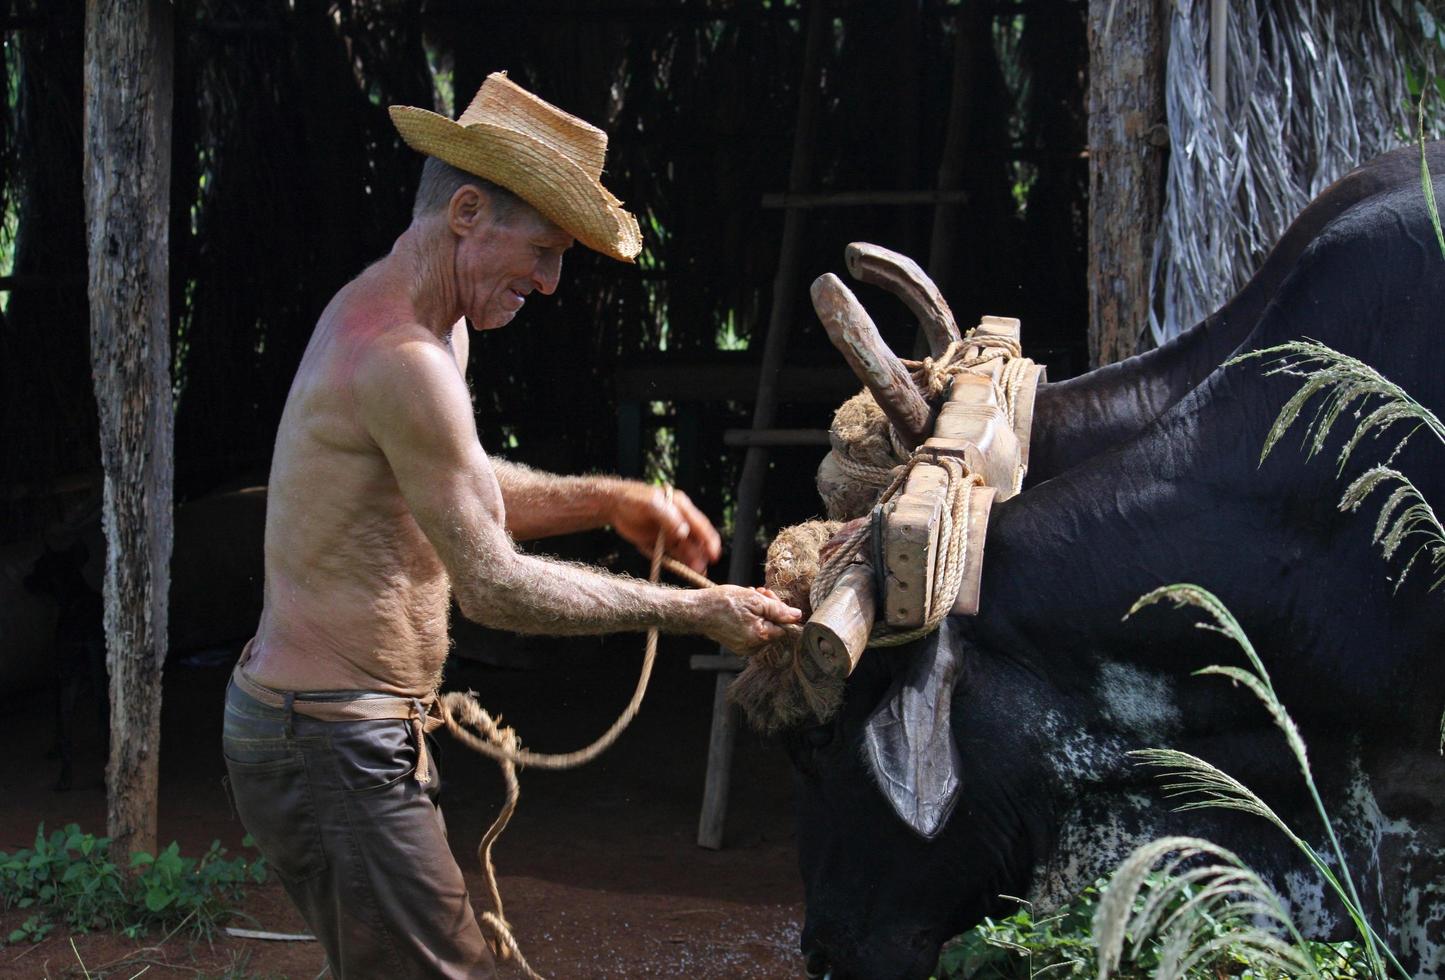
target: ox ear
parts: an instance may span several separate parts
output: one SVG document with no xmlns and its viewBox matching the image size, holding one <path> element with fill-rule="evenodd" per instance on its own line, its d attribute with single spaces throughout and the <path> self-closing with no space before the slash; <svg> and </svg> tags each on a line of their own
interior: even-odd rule
<svg viewBox="0 0 1445 980">
<path fill-rule="evenodd" d="M 960 649 L 951 621 L 946 618 L 938 630 L 915 646 L 908 664 L 898 673 L 886 697 L 867 719 L 864 735 L 864 754 L 873 776 L 893 810 L 912 831 L 927 841 L 939 834 L 955 806 L 961 786 L 961 761 L 950 727 L 952 694 L 961 664 Z"/>
</svg>

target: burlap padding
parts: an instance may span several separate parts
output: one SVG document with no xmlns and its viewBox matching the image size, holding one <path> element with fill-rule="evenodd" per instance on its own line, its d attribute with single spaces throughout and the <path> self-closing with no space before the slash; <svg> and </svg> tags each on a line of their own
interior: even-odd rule
<svg viewBox="0 0 1445 980">
<path fill-rule="evenodd" d="M 786 636 L 750 657 L 745 668 L 728 688 L 728 698 L 742 709 L 754 728 L 770 734 L 801 724 L 818 723 L 834 715 L 841 701 L 844 679 L 828 676 L 813 659 L 801 653 L 802 627 L 790 627 Z M 808 594 L 819 565 L 819 549 L 842 528 L 841 522 L 816 520 L 782 529 L 768 548 L 764 583 L 784 602 L 801 609 L 805 621 L 812 612 Z"/>
</svg>

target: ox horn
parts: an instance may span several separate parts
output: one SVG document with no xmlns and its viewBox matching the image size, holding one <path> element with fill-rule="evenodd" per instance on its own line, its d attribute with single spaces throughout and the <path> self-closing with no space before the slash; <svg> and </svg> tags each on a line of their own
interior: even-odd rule
<svg viewBox="0 0 1445 980">
<path fill-rule="evenodd" d="M 874 323 L 852 292 L 835 274 L 827 273 L 817 278 L 811 286 L 810 293 L 815 310 L 832 343 L 843 355 L 857 376 L 869 390 L 893 426 L 905 448 L 911 451 L 927 437 L 931 420 L 931 408 L 914 383 L 906 367 L 883 340 Z"/>
<path fill-rule="evenodd" d="M 845 251 L 845 262 L 851 276 L 858 281 L 881 287 L 897 296 L 915 316 L 924 332 L 932 357 L 943 355 L 953 341 L 961 340 L 961 334 L 952 311 L 934 282 L 913 259 L 878 245 L 864 242 L 856 242 L 848 245 Z"/>
</svg>

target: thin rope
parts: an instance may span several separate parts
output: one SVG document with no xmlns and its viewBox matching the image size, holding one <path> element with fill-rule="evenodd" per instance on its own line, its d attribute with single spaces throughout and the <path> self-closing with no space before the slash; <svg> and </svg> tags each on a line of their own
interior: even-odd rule
<svg viewBox="0 0 1445 980">
<path fill-rule="evenodd" d="M 533 752 L 522 748 L 518 734 L 510 727 L 504 727 L 483 708 L 475 692 L 449 692 L 438 699 L 449 733 L 467 747 L 498 762 L 506 785 L 506 796 L 501 811 L 483 835 L 477 851 L 492 908 L 477 915 L 479 924 L 488 935 L 495 955 L 500 961 L 515 960 L 517 967 L 531 980 L 544 980 L 526 961 L 507 921 L 491 854 L 493 846 L 506 828 L 519 802 L 520 786 L 516 771 L 518 765 L 553 770 L 573 769 L 590 762 L 612 746 L 636 716 L 647 689 L 657 651 L 659 630 L 653 627 L 647 631 L 642 666 L 632 698 L 616 721 L 598 738 L 578 751 L 554 754 Z M 665 530 L 660 529 L 653 550 L 648 581 L 656 584 L 663 568 L 700 589 L 714 585 L 707 577 L 664 555 Z M 673 496 L 671 486 L 665 490 L 669 504 Z"/>
</svg>

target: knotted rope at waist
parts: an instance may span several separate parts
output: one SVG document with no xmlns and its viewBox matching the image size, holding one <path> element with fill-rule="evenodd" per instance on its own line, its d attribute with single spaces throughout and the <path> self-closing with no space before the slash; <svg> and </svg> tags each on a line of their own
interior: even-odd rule
<svg viewBox="0 0 1445 980">
<path fill-rule="evenodd" d="M 238 688 L 257 701 L 269 707 L 282 709 L 314 719 L 329 722 L 384 720 L 404 720 L 410 723 L 417 754 L 415 781 L 424 784 L 430 782 L 430 764 L 424 735 L 446 724 L 436 692 L 422 697 L 386 696 L 363 695 L 351 700 L 310 700 L 305 698 L 305 692 L 284 692 L 270 688 L 255 681 L 243 669 L 250 657 L 249 643 L 232 673 L 232 679 Z"/>
</svg>

